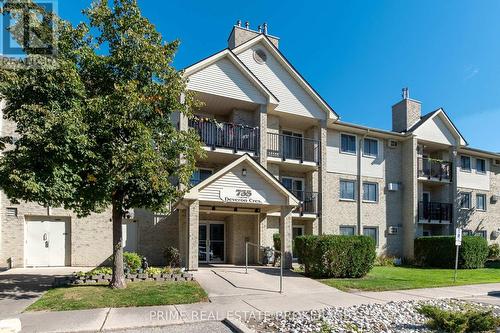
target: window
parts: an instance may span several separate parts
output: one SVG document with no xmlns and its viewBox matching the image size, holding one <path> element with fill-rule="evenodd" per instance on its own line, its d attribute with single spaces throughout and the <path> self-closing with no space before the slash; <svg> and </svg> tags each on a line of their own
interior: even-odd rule
<svg viewBox="0 0 500 333">
<path fill-rule="evenodd" d="M 341 226 L 340 229 L 340 235 L 344 235 L 351 236 L 355 235 L 355 227 L 353 226 Z"/>
<path fill-rule="evenodd" d="M 473 236 L 473 232 L 470 230 L 463 230 L 462 233 L 463 236 Z"/>
<path fill-rule="evenodd" d="M 471 170 L 471 158 L 468 156 L 461 156 L 461 170 L 463 171 L 470 172 Z"/>
<path fill-rule="evenodd" d="M 375 227 L 364 227 L 363 230 L 363 235 L 370 237 L 374 240 L 376 245 L 378 246 L 378 229 Z"/>
<path fill-rule="evenodd" d="M 356 138 L 354 135 L 342 134 L 341 135 L 341 152 L 353 154 L 356 154 Z"/>
<path fill-rule="evenodd" d="M 476 197 L 476 206 L 477 210 L 486 211 L 486 195 L 484 194 L 477 194 Z"/>
<path fill-rule="evenodd" d="M 373 202 L 377 202 L 378 198 L 378 184 L 376 183 L 363 183 L 363 199 L 364 201 Z"/>
<path fill-rule="evenodd" d="M 476 159 L 476 172 L 478 173 L 485 174 L 486 172 L 486 161 L 483 159 Z"/>
<path fill-rule="evenodd" d="M 304 180 L 301 178 L 286 177 L 282 177 L 282 183 L 284 187 L 291 191 L 299 200 L 304 201 Z"/>
<path fill-rule="evenodd" d="M 213 171 L 210 169 L 205 169 L 199 168 L 201 169 L 198 169 L 193 173 L 190 181 L 193 186 L 197 185 L 198 184 L 206 179 L 212 175 Z"/>
<path fill-rule="evenodd" d="M 462 193 L 461 196 L 460 208 L 465 209 L 470 209 L 471 207 L 471 193 Z"/>
<path fill-rule="evenodd" d="M 363 155 L 366 156 L 373 157 L 377 157 L 378 155 L 378 141 L 374 139 L 365 138 L 364 141 L 364 148 Z"/>
<path fill-rule="evenodd" d="M 479 230 L 475 232 L 474 231 L 474 236 L 480 236 L 485 239 L 487 239 L 487 231 L 485 230 Z"/>
<path fill-rule="evenodd" d="M 340 199 L 343 200 L 355 200 L 355 181 L 340 180 Z"/>
</svg>

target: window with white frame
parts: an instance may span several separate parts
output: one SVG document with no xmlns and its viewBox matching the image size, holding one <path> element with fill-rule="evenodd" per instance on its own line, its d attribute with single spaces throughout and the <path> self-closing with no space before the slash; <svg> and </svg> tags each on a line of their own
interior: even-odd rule
<svg viewBox="0 0 500 333">
<path fill-rule="evenodd" d="M 345 153 L 356 154 L 356 136 L 347 134 L 341 134 L 341 152 Z"/>
<path fill-rule="evenodd" d="M 461 170 L 463 171 L 470 172 L 471 170 L 471 158 L 468 156 L 463 156 L 463 154 L 460 158 L 460 162 Z"/>
<path fill-rule="evenodd" d="M 340 199 L 343 200 L 355 200 L 355 181 L 347 180 L 340 180 Z"/>
<path fill-rule="evenodd" d="M 486 195 L 484 194 L 477 194 L 476 197 L 476 209 L 482 211 L 486 211 Z"/>
<path fill-rule="evenodd" d="M 212 175 L 213 171 L 214 170 L 204 168 L 200 168 L 194 171 L 190 180 L 191 185 L 195 186 L 196 185 L 203 181 Z"/>
<path fill-rule="evenodd" d="M 465 209 L 470 209 L 471 207 L 471 193 L 467 192 L 462 192 L 461 195 L 460 204 L 460 208 Z"/>
<path fill-rule="evenodd" d="M 364 147 L 363 154 L 364 156 L 373 157 L 377 157 L 378 155 L 378 140 L 369 138 L 365 138 L 364 141 Z"/>
<path fill-rule="evenodd" d="M 376 246 L 378 246 L 378 228 L 376 227 L 363 227 L 363 235 L 367 236 L 371 238 L 375 241 Z"/>
<path fill-rule="evenodd" d="M 485 174 L 486 172 L 486 161 L 483 159 L 478 159 L 477 157 L 476 162 L 476 172 L 481 174 Z"/>
<path fill-rule="evenodd" d="M 378 200 L 378 184 L 376 183 L 364 182 L 363 185 L 363 201 L 372 202 L 377 202 Z"/>
<path fill-rule="evenodd" d="M 355 227 L 353 226 L 340 226 L 340 235 L 344 235 L 351 236 L 355 235 Z"/>
</svg>

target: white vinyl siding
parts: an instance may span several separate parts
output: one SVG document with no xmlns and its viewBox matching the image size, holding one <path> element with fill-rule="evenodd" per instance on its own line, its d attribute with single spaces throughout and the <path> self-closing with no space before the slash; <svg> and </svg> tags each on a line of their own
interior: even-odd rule
<svg viewBox="0 0 500 333">
<path fill-rule="evenodd" d="M 326 113 L 313 99 L 310 95 L 269 51 L 260 43 L 253 46 L 237 55 L 242 61 L 272 93 L 276 96 L 280 104 L 276 107 L 276 111 L 279 111 L 305 117 L 319 119 L 326 119 Z M 254 58 L 254 50 L 261 49 L 266 53 L 267 59 L 264 64 L 257 63 Z"/>
<path fill-rule="evenodd" d="M 223 58 L 203 69 L 191 75 L 188 82 L 188 89 L 191 90 L 235 99 L 245 101 L 261 104 L 267 103 L 267 99 L 239 69 L 227 58 Z"/>
</svg>

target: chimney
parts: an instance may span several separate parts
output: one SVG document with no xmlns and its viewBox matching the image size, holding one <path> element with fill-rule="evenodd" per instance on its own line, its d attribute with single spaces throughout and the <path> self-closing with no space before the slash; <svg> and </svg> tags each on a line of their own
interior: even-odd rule
<svg viewBox="0 0 500 333">
<path fill-rule="evenodd" d="M 228 39 L 228 48 L 233 49 L 240 45 L 261 34 L 266 35 L 276 48 L 278 48 L 279 42 L 279 38 L 268 34 L 268 24 L 264 23 L 258 26 L 257 30 L 250 29 L 250 25 L 248 21 L 245 22 L 245 26 L 243 28 L 239 19 L 235 25 L 234 25 L 232 30 Z"/>
<path fill-rule="evenodd" d="M 402 88 L 402 100 L 394 105 L 392 107 L 392 131 L 402 133 L 400 132 L 405 132 L 421 119 L 421 102 L 411 99 L 409 93 L 409 88 Z"/>
</svg>

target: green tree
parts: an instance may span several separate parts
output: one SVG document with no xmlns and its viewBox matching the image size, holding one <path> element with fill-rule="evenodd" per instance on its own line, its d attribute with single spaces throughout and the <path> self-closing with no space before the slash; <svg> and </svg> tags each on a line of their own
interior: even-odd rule
<svg viewBox="0 0 500 333">
<path fill-rule="evenodd" d="M 180 197 L 194 170 L 195 160 L 202 152 L 198 137 L 194 131 L 179 131 L 173 117 L 175 110 L 191 117 L 192 110 L 198 106 L 194 96 L 186 90 L 186 82 L 181 73 L 170 65 L 178 46 L 178 41 L 166 42 L 149 21 L 143 17 L 135 0 L 114 0 L 111 7 L 108 0 L 95 0 L 89 9 L 83 11 L 89 23 L 81 23 L 76 27 L 54 15 L 47 14 L 38 26 L 41 40 L 50 35 L 50 25 L 56 26 L 55 53 L 49 66 L 45 55 L 41 55 L 26 41 L 19 37 L 23 21 L 14 8 L 20 4 L 13 0 L 7 0 L 2 3 L 2 11 L 15 19 L 10 31 L 23 48 L 26 60 L 39 65 L 0 68 L 0 94 L 7 102 L 3 117 L 17 124 L 16 137 L 1 137 L 6 149 L 0 161 L 0 186 L 12 202 L 33 201 L 45 206 L 64 207 L 82 216 L 105 211 L 111 204 L 113 227 L 113 276 L 111 287 L 125 288 L 121 226 L 122 219 L 132 207 L 142 207 L 157 211 L 166 211 L 169 203 Z M 37 6 L 33 2 L 21 6 Z"/>
</svg>

